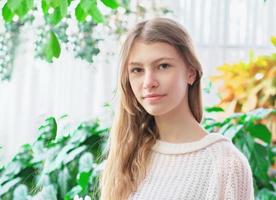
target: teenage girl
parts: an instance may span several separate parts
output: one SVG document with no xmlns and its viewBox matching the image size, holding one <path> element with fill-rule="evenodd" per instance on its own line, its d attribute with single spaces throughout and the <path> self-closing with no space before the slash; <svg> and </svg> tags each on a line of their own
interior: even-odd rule
<svg viewBox="0 0 276 200">
<path fill-rule="evenodd" d="M 203 112 L 202 108 L 201 87 L 202 67 L 195 53 L 191 39 L 183 26 L 172 20 L 165 18 L 155 18 L 137 24 L 128 34 L 122 47 L 118 87 L 119 101 L 110 135 L 107 155 L 100 181 L 101 191 L 101 200 L 239 200 L 250 200 L 254 198 L 252 172 L 247 159 L 232 143 L 229 139 L 222 135 L 213 132 L 209 133 L 200 126 Z"/>
</svg>

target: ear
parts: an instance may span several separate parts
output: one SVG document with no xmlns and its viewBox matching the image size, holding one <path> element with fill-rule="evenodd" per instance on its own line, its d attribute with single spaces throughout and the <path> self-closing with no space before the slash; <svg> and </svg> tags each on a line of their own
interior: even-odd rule
<svg viewBox="0 0 276 200">
<path fill-rule="evenodd" d="M 190 85 L 194 85 L 193 84 L 196 79 L 197 71 L 195 68 L 191 67 L 189 67 L 188 70 L 188 77 L 187 81 Z"/>
</svg>

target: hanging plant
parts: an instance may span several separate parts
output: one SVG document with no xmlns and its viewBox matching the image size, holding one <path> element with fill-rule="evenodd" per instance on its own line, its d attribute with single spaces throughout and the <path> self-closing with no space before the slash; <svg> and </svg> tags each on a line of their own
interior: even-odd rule
<svg viewBox="0 0 276 200">
<path fill-rule="evenodd" d="M 5 26 L 5 31 L 1 33 L 0 34 L 0 80 L 2 81 L 10 78 L 13 67 L 13 63 L 15 51 L 15 44 L 17 43 L 18 39 L 18 28 L 16 25 L 12 24 Z"/>
<path fill-rule="evenodd" d="M 20 34 L 20 28 L 25 25 L 28 18 L 32 17 L 31 22 L 35 22 L 30 25 L 34 27 L 35 33 L 35 57 L 45 60 L 51 63 L 60 56 L 63 48 L 73 52 L 74 56 L 93 64 L 94 57 L 98 55 L 100 51 L 99 42 L 111 36 L 113 41 L 121 41 L 124 34 L 129 29 L 133 22 L 146 18 L 148 14 L 155 16 L 163 16 L 172 12 L 163 5 L 158 4 L 154 1 L 141 5 L 136 2 L 130 6 L 130 0 L 74 0 L 43 0 L 39 1 L 23 0 L 8 0 L 4 5 L 2 9 L 2 15 L 6 26 L 15 25 L 14 35 L 17 36 Z M 4 42 L 4 50 L 9 51 L 9 56 L 6 56 L 10 62 L 9 64 L 5 63 L 1 65 L 3 69 L 0 75 L 3 79 L 9 80 L 11 76 L 14 57 L 16 48 L 19 42 L 15 40 L 9 47 Z M 103 15 L 98 7 L 99 2 L 112 10 L 107 14 Z M 107 49 L 109 55 L 112 49 Z M 1 40 L 7 42 L 6 37 Z M 99 26 L 101 30 L 96 32 Z M 3 34 L 7 33 L 6 29 Z M 3 52 L 4 55 L 8 54 Z M 117 52 L 111 52 L 113 54 Z M 107 55 L 103 57 L 109 57 Z M 1 64 L 1 56 L 0 61 Z"/>
<path fill-rule="evenodd" d="M 30 23 L 34 20 L 34 16 L 32 14 L 28 14 L 20 21 L 15 17 L 14 21 L 13 21 L 9 23 L 5 23 L 2 31 L 0 31 L 0 81 L 9 80 L 11 76 L 13 69 L 13 62 L 15 57 L 16 49 L 17 46 L 19 41 L 20 27 L 21 27 L 25 24 Z"/>
<path fill-rule="evenodd" d="M 18 45 L 18 37 L 20 33 L 20 28 L 28 22 L 35 20 L 42 11 L 44 23 L 35 28 L 38 32 L 35 44 L 35 56 L 45 60 L 49 62 L 53 62 L 53 58 L 59 58 L 62 48 L 61 43 L 68 43 L 68 36 L 65 32 L 69 25 L 63 20 L 67 17 L 75 16 L 75 20 L 78 24 L 79 27 L 92 25 L 89 22 L 88 25 L 86 20 L 93 21 L 93 28 L 96 24 L 105 22 L 105 17 L 98 8 L 98 4 L 99 0 L 82 0 L 74 1 L 76 7 L 73 13 L 68 13 L 70 7 L 73 1 L 71 0 L 43 0 L 39 1 L 29 0 L 7 0 L 2 9 L 2 15 L 4 22 L 4 29 L 0 33 L 0 80 L 9 80 L 11 76 L 13 68 L 13 64 L 16 48 Z M 99 49 L 96 48 L 97 39 L 93 39 L 91 34 L 90 38 L 85 37 L 86 41 L 82 42 L 88 45 L 94 44 L 91 47 L 95 49 L 84 52 L 76 51 L 76 57 L 81 57 L 89 62 L 93 62 L 93 57 L 99 53 Z M 114 9 L 118 8 L 120 4 L 115 0 L 100 0 L 108 8 Z M 93 53 L 89 56 L 87 56 L 88 53 Z M 93 33 L 91 31 L 86 33 Z M 35 13 L 38 15 L 33 15 Z"/>
</svg>

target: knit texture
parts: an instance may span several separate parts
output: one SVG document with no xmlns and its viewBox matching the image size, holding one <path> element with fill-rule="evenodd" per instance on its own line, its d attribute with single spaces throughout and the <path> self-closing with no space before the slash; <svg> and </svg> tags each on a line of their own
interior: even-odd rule
<svg viewBox="0 0 276 200">
<path fill-rule="evenodd" d="M 250 200 L 254 199 L 254 192 L 252 174 L 250 166 L 247 159 L 233 144 L 227 137 L 216 133 L 210 133 L 198 141 L 186 143 L 171 143 L 159 140 L 155 144 L 152 149 L 152 161 L 146 177 L 135 192 L 129 196 L 129 200 L 225 200 Z"/>
</svg>

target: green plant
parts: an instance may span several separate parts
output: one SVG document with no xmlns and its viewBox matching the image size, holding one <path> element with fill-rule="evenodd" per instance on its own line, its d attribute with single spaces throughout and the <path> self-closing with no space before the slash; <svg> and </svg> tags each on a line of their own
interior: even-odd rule
<svg viewBox="0 0 276 200">
<path fill-rule="evenodd" d="M 217 121 L 209 117 L 205 117 L 203 121 L 203 125 L 205 129 L 211 132 L 214 131 L 226 136 L 231 139 L 233 143 L 247 158 L 251 167 L 253 173 L 254 183 L 255 196 L 256 200 L 272 199 L 276 199 L 276 175 L 275 171 L 271 173 L 273 169 L 272 167 L 275 162 L 276 152 L 276 145 L 272 146 L 272 135 L 266 125 L 259 123 L 262 119 L 266 118 L 271 115 L 276 115 L 276 109 L 268 109 L 260 108 L 246 113 L 235 113 L 226 118 L 221 121 Z M 224 109 L 217 107 L 212 107 L 204 109 L 207 113 L 214 112 L 222 112 Z"/>
<path fill-rule="evenodd" d="M 58 199 L 73 199 L 74 195 L 83 196 L 87 195 L 93 199 L 99 199 L 99 187 L 98 183 L 99 173 L 102 168 L 103 160 L 102 156 L 103 152 L 106 148 L 107 135 L 109 128 L 100 128 L 99 121 L 87 122 L 82 123 L 73 131 L 66 135 L 57 138 L 57 131 L 58 127 L 55 118 L 49 117 L 39 129 L 39 135 L 36 141 L 31 145 L 27 144 L 22 146 L 21 151 L 16 154 L 14 158 L 0 169 L 0 198 L 4 200 L 17 199 L 28 199 L 37 198 L 53 200 Z M 205 117 L 202 124 L 207 131 L 211 132 L 216 131 L 226 136 L 233 141 L 233 142 L 248 159 L 253 173 L 255 194 L 256 200 L 271 199 L 275 199 L 276 195 L 276 180 L 275 173 L 271 173 L 272 166 L 275 162 L 276 150 L 276 146 L 271 145 L 271 134 L 265 125 L 258 123 L 263 119 L 276 114 L 276 110 L 262 108 L 246 113 L 236 113 L 226 118 L 221 121 L 217 121 L 209 117 Z M 223 109 L 216 107 L 205 108 L 206 113 L 217 112 L 222 112 Z"/>
<path fill-rule="evenodd" d="M 86 122 L 82 123 L 72 132 L 57 139 L 57 123 L 54 117 L 49 117 L 39 129 L 39 136 L 35 142 L 31 145 L 27 144 L 23 145 L 19 153 L 16 154 L 15 157 L 0 170 L 0 198 L 4 200 L 9 199 L 47 199 L 51 200 L 56 199 L 72 199 L 76 195 L 88 195 L 94 199 L 98 199 L 98 174 L 101 168 L 101 157 L 105 142 L 105 136 L 109 128 L 100 128 L 98 120 L 91 122 Z"/>
<path fill-rule="evenodd" d="M 79 26 L 79 33 L 75 33 L 77 36 L 83 34 L 87 37 L 72 42 L 74 46 L 76 44 L 82 48 L 81 44 L 85 43 L 85 45 L 90 47 L 83 50 L 88 53 L 85 54 L 79 50 L 76 50 L 76 57 L 80 57 L 91 63 L 93 61 L 93 57 L 99 53 L 99 49 L 97 47 L 98 39 L 94 37 L 93 30 L 96 25 L 100 23 L 108 23 L 109 15 L 103 15 L 98 8 L 99 2 L 111 9 L 117 9 L 118 7 L 127 5 L 128 0 L 124 1 L 121 3 L 116 0 L 80 0 L 76 1 L 68 0 L 42 0 L 38 1 L 30 0 L 7 0 L 2 7 L 1 14 L 4 21 L 4 31 L 0 33 L 0 80 L 9 80 L 13 70 L 13 62 L 15 55 L 15 51 L 18 44 L 18 38 L 21 32 L 22 27 L 29 22 L 32 24 L 35 20 L 40 23 L 40 25 L 33 25 L 34 30 L 36 30 L 38 36 L 35 45 L 35 56 L 45 60 L 49 62 L 53 62 L 53 59 L 60 56 L 62 47 L 61 42 L 66 44 L 69 43 L 68 36 L 66 30 L 69 25 L 66 20 L 71 17 L 76 24 L 70 23 L 70 26 Z M 80 28 L 86 26 L 90 31 L 83 32 Z M 74 7 L 73 12 L 71 11 L 72 3 Z M 42 13 L 43 18 L 39 17 Z"/>
</svg>

